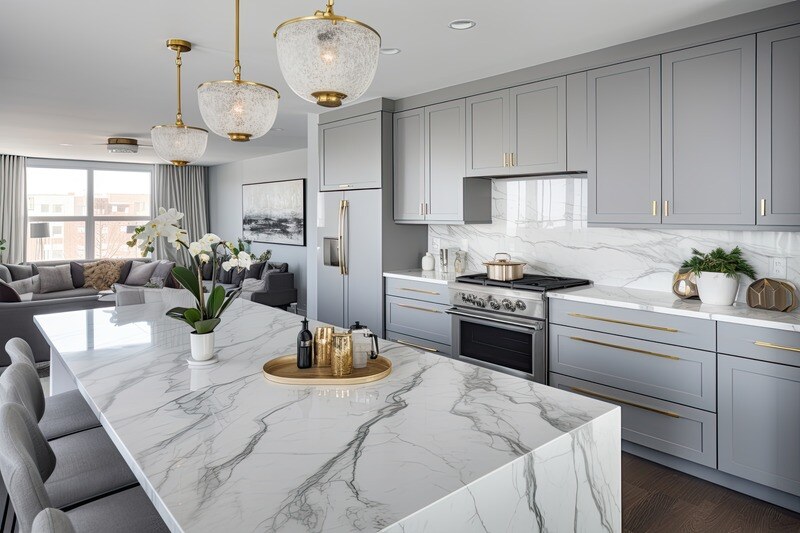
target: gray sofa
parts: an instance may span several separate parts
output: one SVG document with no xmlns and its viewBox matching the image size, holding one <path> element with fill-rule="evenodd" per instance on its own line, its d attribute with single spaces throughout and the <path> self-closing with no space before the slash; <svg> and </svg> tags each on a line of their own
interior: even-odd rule
<svg viewBox="0 0 800 533">
<path fill-rule="evenodd" d="M 288 271 L 288 263 L 269 263 L 263 264 L 256 263 L 249 270 L 238 273 L 230 272 L 224 272 L 219 268 L 217 285 L 229 290 L 241 287 L 244 279 L 258 279 L 264 281 L 264 289 L 248 293 L 243 293 L 243 297 L 260 304 L 285 309 L 292 303 L 297 302 L 297 291 L 294 285 L 294 274 Z M 209 290 L 213 282 L 209 279 L 204 279 L 203 283 Z M 207 278 L 211 277 L 207 271 Z"/>
</svg>

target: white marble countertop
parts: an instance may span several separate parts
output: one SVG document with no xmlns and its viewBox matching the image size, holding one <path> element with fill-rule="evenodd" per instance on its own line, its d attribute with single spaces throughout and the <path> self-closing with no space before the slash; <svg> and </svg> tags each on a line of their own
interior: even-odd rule
<svg viewBox="0 0 800 533">
<path fill-rule="evenodd" d="M 800 315 L 797 311 L 788 313 L 749 308 L 745 303 L 737 303 L 732 306 L 719 306 L 704 304 L 698 299 L 681 300 L 670 292 L 664 292 L 595 285 L 587 287 L 579 287 L 546 292 L 548 297 L 552 298 L 641 310 L 733 323 L 800 332 Z"/>
<path fill-rule="evenodd" d="M 165 316 L 163 303 L 36 316 L 35 320 L 93 408 L 172 531 L 447 531 L 530 531 L 534 529 L 620 531 L 619 407 L 382 340 L 381 353 L 393 361 L 393 372 L 383 381 L 357 386 L 280 385 L 267 381 L 260 371 L 264 361 L 293 352 L 302 317 L 238 299 L 225 314 L 215 336 L 220 362 L 209 368 L 188 368 L 188 327 Z"/>
<path fill-rule="evenodd" d="M 453 272 L 441 272 L 437 270 L 427 271 L 419 269 L 409 269 L 411 270 L 391 271 L 382 273 L 384 277 L 426 282 L 446 285 L 449 281 L 455 281 L 455 277 L 466 274 L 466 273 L 457 274 Z"/>
</svg>

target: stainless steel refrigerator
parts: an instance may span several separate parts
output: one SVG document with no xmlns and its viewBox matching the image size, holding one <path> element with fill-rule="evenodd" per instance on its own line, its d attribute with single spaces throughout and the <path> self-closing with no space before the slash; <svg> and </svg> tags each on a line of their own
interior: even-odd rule
<svg viewBox="0 0 800 533">
<path fill-rule="evenodd" d="M 384 271 L 418 268 L 421 257 L 427 249 L 427 226 L 398 225 L 393 222 L 391 194 L 391 186 L 380 189 L 350 190 L 319 193 L 317 231 L 318 320 L 346 328 L 357 321 L 368 326 L 372 331 L 382 336 L 384 331 Z"/>
</svg>

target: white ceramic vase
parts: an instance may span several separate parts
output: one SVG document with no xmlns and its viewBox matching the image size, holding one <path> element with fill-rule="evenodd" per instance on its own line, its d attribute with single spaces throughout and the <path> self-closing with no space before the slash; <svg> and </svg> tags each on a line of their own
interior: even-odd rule
<svg viewBox="0 0 800 533">
<path fill-rule="evenodd" d="M 739 285 L 739 276 L 729 277 L 722 273 L 710 272 L 701 272 L 696 278 L 698 293 L 702 302 L 706 304 L 728 306 L 733 305 L 736 297 Z"/>
<path fill-rule="evenodd" d="M 192 358 L 196 361 L 207 361 L 213 358 L 214 354 L 214 333 L 213 331 L 209 333 L 201 334 L 193 332 L 190 333 L 190 342 Z"/>
<path fill-rule="evenodd" d="M 435 260 L 433 255 L 429 252 L 423 256 L 421 263 L 422 270 L 426 271 L 430 271 L 434 270 L 435 266 Z"/>
</svg>

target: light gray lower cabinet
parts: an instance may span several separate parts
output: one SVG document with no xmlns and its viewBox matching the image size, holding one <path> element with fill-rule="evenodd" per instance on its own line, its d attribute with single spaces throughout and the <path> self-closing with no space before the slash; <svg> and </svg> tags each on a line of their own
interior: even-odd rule
<svg viewBox="0 0 800 533">
<path fill-rule="evenodd" d="M 756 220 L 758 225 L 800 226 L 800 96 L 800 24 L 759 34 L 758 38 L 757 81 L 758 85 L 757 128 L 757 191 L 759 210 Z"/>
<path fill-rule="evenodd" d="M 623 224 L 659 224 L 661 220 L 661 119 L 660 60 L 658 56 L 588 71 L 588 174 L 589 196 L 588 223 Z"/>
<path fill-rule="evenodd" d="M 510 162 L 512 174 L 526 174 L 567 171 L 566 98 L 566 78 L 560 77 L 510 89 L 509 107 L 510 119 Z"/>
<path fill-rule="evenodd" d="M 450 355 L 451 337 L 451 317 L 444 312 L 451 307 L 448 298 L 447 286 L 435 283 L 386 277 L 385 282 L 385 326 L 387 339 L 411 346 L 429 352 Z"/>
<path fill-rule="evenodd" d="M 718 367 L 719 407 L 718 418 L 719 440 L 719 469 L 726 472 L 800 497 L 800 368 L 719 354 Z"/>
<path fill-rule="evenodd" d="M 396 113 L 393 118 L 394 164 L 394 220 L 413 221 L 423 221 L 425 217 L 425 115 L 424 109 L 420 108 L 400 113 Z"/>
<path fill-rule="evenodd" d="M 754 35 L 750 35 L 662 55 L 662 166 L 663 224 L 755 225 L 755 58 L 756 40 Z"/>
<path fill-rule="evenodd" d="M 384 120 L 389 120 L 390 115 L 382 112 L 377 112 L 325 124 L 319 126 L 319 137 L 320 191 L 378 188 L 382 188 L 382 179 L 384 172 L 384 141 L 392 135 L 390 121 L 384 128 Z M 391 143 L 386 147 L 391 150 Z"/>
</svg>

